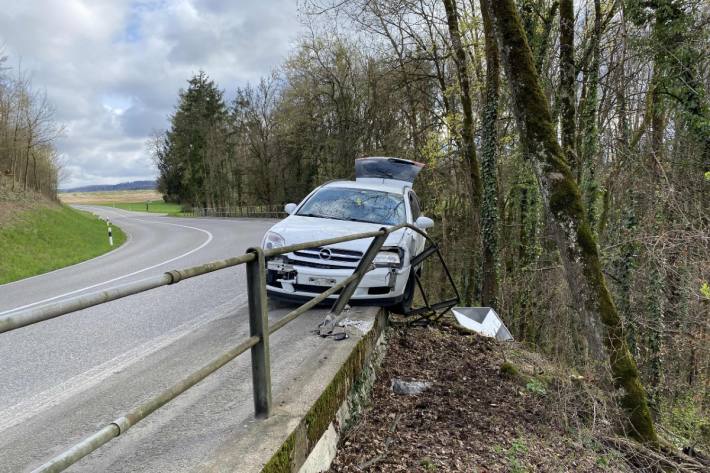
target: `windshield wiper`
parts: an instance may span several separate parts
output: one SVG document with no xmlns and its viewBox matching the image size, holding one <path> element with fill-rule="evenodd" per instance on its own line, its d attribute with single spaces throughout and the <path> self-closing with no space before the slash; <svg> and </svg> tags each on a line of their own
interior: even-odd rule
<svg viewBox="0 0 710 473">
<path fill-rule="evenodd" d="M 373 222 L 375 221 L 353 218 L 343 218 L 332 216 L 319 215 L 307 213 L 301 214 L 299 212 L 298 216 L 329 219 L 343 221 L 348 221 L 366 223 L 377 224 L 381 224 L 378 222 Z"/>
<path fill-rule="evenodd" d="M 310 214 L 308 213 L 304 214 L 300 214 L 299 212 L 298 216 L 310 217 L 317 218 L 330 219 L 343 221 L 347 221 L 350 219 L 344 218 L 340 218 L 332 216 L 322 215 Z"/>
<path fill-rule="evenodd" d="M 342 220 L 357 222 L 367 223 L 378 224 L 378 222 L 374 222 L 370 220 L 359 219 L 355 218 L 348 218 Z"/>
<path fill-rule="evenodd" d="M 310 217 L 317 218 L 330 218 L 320 215 L 313 214 L 307 213 L 299 213 L 298 216 Z"/>
</svg>

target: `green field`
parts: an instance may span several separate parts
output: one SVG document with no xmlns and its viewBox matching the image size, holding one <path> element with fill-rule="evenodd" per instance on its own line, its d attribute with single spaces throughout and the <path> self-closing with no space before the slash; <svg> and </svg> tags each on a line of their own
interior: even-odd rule
<svg viewBox="0 0 710 473">
<path fill-rule="evenodd" d="M 181 207 L 179 204 L 171 203 L 166 203 L 161 200 L 153 200 L 155 201 L 143 202 L 133 202 L 111 203 L 112 204 L 105 203 L 98 204 L 100 205 L 108 206 L 125 210 L 134 211 L 138 211 L 160 213 L 171 215 L 178 215 L 181 211 Z"/>
<path fill-rule="evenodd" d="M 52 205 L 25 211 L 13 216 L 12 221 L 0 226 L 0 285 L 77 263 L 105 253 L 121 245 L 125 240 L 125 234 L 116 226 L 112 227 L 114 246 L 109 246 L 106 223 L 92 214 L 78 211 L 69 207 Z"/>
</svg>

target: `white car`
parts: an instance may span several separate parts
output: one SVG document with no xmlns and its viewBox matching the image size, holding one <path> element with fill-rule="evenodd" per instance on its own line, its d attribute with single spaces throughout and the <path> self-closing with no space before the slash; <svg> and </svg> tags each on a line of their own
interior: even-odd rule
<svg viewBox="0 0 710 473">
<path fill-rule="evenodd" d="M 285 209 L 289 216 L 272 227 L 264 236 L 262 247 L 267 249 L 358 233 L 375 231 L 383 227 L 411 223 L 423 231 L 433 226 L 433 220 L 421 215 L 419 200 L 412 189 L 412 183 L 424 164 L 396 158 L 370 157 L 356 160 L 356 181 L 331 181 L 315 189 L 299 204 L 286 204 Z M 351 275 L 373 238 L 369 238 L 293 252 L 272 258 L 267 263 L 267 292 L 271 298 L 305 302 Z M 404 228 L 390 234 L 374 260 L 375 269 L 366 273 L 351 298 L 352 303 L 386 306 L 406 314 L 411 306 L 415 283 L 410 260 L 424 249 L 426 237 L 408 228 Z M 329 297 L 336 300 L 337 294 Z"/>
</svg>

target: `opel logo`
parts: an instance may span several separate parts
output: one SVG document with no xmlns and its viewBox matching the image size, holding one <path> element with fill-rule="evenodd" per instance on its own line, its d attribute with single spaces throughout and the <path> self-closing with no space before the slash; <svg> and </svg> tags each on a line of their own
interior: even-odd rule
<svg viewBox="0 0 710 473">
<path fill-rule="evenodd" d="M 319 253 L 319 257 L 324 260 L 329 260 L 331 257 L 331 252 L 329 249 L 325 248 L 323 249 L 321 249 Z"/>
</svg>

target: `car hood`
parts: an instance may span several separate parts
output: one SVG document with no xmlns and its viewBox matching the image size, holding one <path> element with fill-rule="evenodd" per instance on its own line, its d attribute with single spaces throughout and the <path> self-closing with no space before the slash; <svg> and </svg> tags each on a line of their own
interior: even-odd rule
<svg viewBox="0 0 710 473">
<path fill-rule="evenodd" d="M 286 245 L 297 244 L 312 241 L 339 237 L 359 233 L 376 231 L 387 225 L 359 222 L 354 222 L 322 218 L 292 215 L 273 226 L 270 230 L 279 234 L 285 239 Z M 368 238 L 335 244 L 331 246 L 346 249 L 364 252 L 373 239 Z M 383 246 L 398 246 L 404 237 L 405 229 L 401 229 L 390 234 Z"/>
</svg>

